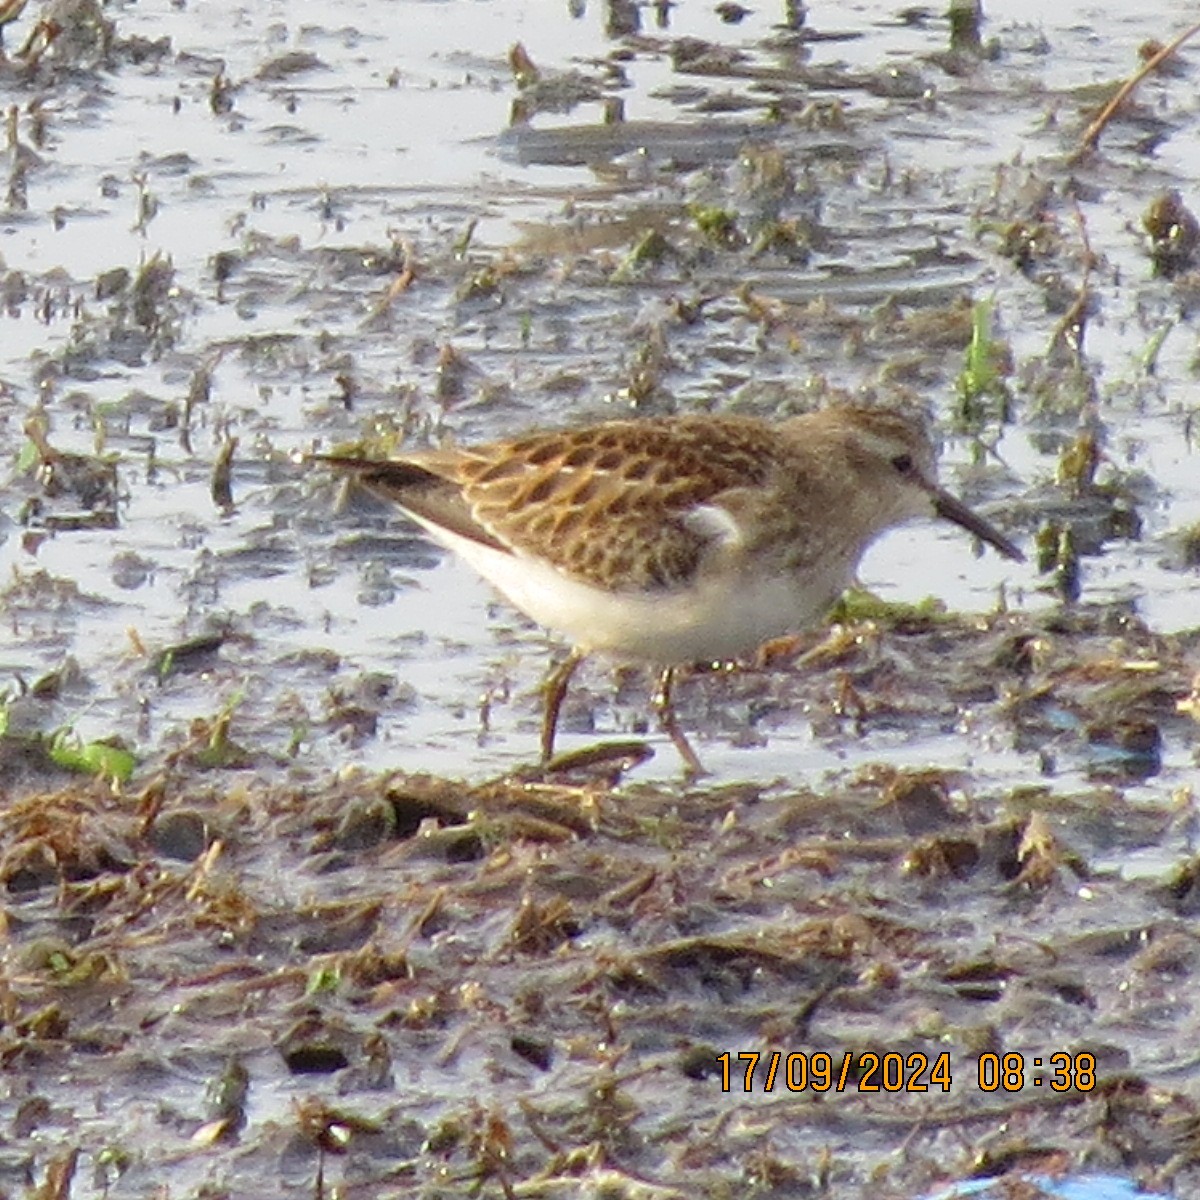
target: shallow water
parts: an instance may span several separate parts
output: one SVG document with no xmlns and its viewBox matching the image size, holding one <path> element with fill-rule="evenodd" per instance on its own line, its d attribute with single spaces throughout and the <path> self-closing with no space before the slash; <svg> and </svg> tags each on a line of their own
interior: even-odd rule
<svg viewBox="0 0 1200 1200">
<path fill-rule="evenodd" d="M 331 921 L 309 905 L 384 901 L 370 943 L 416 950 L 413 977 L 336 995 L 340 1020 L 379 1020 L 415 1093 L 410 1112 L 431 1127 L 468 1092 L 544 1097 L 570 1085 L 513 1068 L 482 999 L 464 1000 L 444 1028 L 404 1006 L 458 994 L 467 971 L 513 1012 L 526 968 L 556 997 L 555 959 L 509 960 L 514 914 L 487 890 L 495 871 L 518 909 L 534 883 L 581 887 L 595 871 L 619 898 L 635 865 L 652 875 L 636 927 L 645 979 L 658 980 L 660 941 L 727 920 L 781 935 L 823 919 L 902 977 L 893 1011 L 868 987 L 866 1027 L 898 1044 L 944 1002 L 950 1037 L 991 1018 L 1014 1046 L 1101 1038 L 1187 1095 L 1188 971 L 1104 956 L 1080 932 L 1153 926 L 1156 947 L 1192 936 L 1157 887 L 1192 856 L 1198 725 L 1179 708 L 1197 668 L 1198 570 L 1179 547 L 1200 521 L 1195 435 L 1195 266 L 1168 280 L 1153 273 L 1140 220 L 1153 197 L 1171 188 L 1198 204 L 1197 43 L 1182 50 L 1177 73 L 1149 78 L 1088 162 L 1066 163 L 1088 119 L 1149 38 L 1168 39 L 1196 17 L 1192 3 L 1007 5 L 984 24 L 996 55 L 949 57 L 942 17 L 878 4 L 814 5 L 802 31 L 783 29 L 784 5 L 762 4 L 731 25 L 708 3 L 656 7 L 479 0 L 142 3 L 107 5 L 117 40 L 106 59 L 54 46 L 40 66 L 0 66 L 20 142 L 0 224 L 0 416 L 12 469 L 0 493 L 1 667 L 22 729 L 123 737 L 141 763 L 125 797 L 163 777 L 222 830 L 235 866 L 96 928 L 94 940 L 135 964 L 113 1026 L 154 1030 L 146 1060 L 120 1059 L 130 1103 L 117 1123 L 90 1114 L 81 1144 L 127 1137 L 141 1157 L 122 1195 L 167 1183 L 181 1196 L 220 1175 L 236 1194 L 312 1193 L 312 1159 L 289 1149 L 290 1105 L 308 1093 L 274 1053 L 282 1031 L 308 1004 L 309 938 Z M 731 409 L 772 416 L 855 395 L 927 404 L 944 439 L 943 479 L 1028 545 L 1047 518 L 1067 513 L 1081 529 L 1131 510 L 1141 535 L 1107 534 L 1082 557 L 1079 601 L 1065 604 L 1050 575 L 974 552 L 959 530 L 922 525 L 889 533 L 863 560 L 861 580 L 888 601 L 938 600 L 978 622 L 867 631 L 839 661 L 685 681 L 679 707 L 713 778 L 686 795 L 665 738 L 623 791 L 579 794 L 609 822 L 562 867 L 524 825 L 492 858 L 461 872 L 403 841 L 359 862 L 323 861 L 334 775 L 356 766 L 487 780 L 530 762 L 537 742 L 538 682 L 558 645 L 393 516 L 339 503 L 335 485 L 295 456 L 401 427 L 412 445 L 641 412 Z M 927 881 L 908 869 L 903 829 L 875 863 L 859 842 L 890 833 L 870 772 L 929 767 L 958 779 L 947 824 L 979 822 L 985 849 L 1037 805 L 1095 874 L 1060 873 L 1040 910 L 1018 913 L 1009 876 Z M 659 1178 L 699 1195 L 745 1184 L 760 1108 L 692 1080 L 681 1090 L 652 1074 L 632 1085 L 656 1121 L 731 1131 L 719 1168 L 695 1167 L 705 1137 L 652 1163 Z M 769 1135 L 809 1172 L 832 1143 L 858 1195 L 914 1195 L 961 1151 L 927 1143 L 880 1193 L 876 1168 L 900 1151 L 882 1124 L 862 1146 L 801 1114 Z M 54 450 L 116 459 L 115 529 L 52 529 L 87 508 L 15 468 L 30 416 L 43 418 Z M 236 1047 L 253 1062 L 252 1143 L 241 1164 L 192 1158 L 198 1088 Z M 644 732 L 649 679 L 597 663 L 583 671 L 565 712 L 563 748 Z M 938 972 L 1027 942 L 1055 948 L 1093 991 L 1091 1008 L 1068 1006 L 1024 959 L 997 988 L 1004 1016 L 983 1017 Z M 963 421 L 955 392 L 972 302 L 989 299 L 1013 362 L 1008 402 Z M 778 1016 L 724 1010 L 731 978 L 717 965 L 695 985 L 712 1008 L 636 1032 L 657 1053 L 700 1024 L 751 1044 Z M 224 711 L 253 768 L 204 773 L 181 751 Z M 1085 425 L 1104 449 L 1094 488 L 1076 508 L 1055 479 L 1059 455 Z M 1092 304 L 1077 370 L 1047 351 L 1086 274 Z M 158 678 L 153 654 L 217 627 L 229 634 L 217 653 Z M 616 897 L 578 943 L 601 961 L 630 952 Z M 21 1016 L 61 995 L 25 958 L 7 962 Z M 14 946 L 74 920 L 48 901 L 24 899 Z M 733 213 L 747 243 L 714 246 L 695 227 L 696 205 Z M 946 941 L 910 957 L 876 921 L 882 911 Z M 212 466 L 227 434 L 238 437 L 227 513 L 210 496 Z M 649 1002 L 615 966 L 602 1003 L 626 1014 Z M 113 1081 L 68 1039 L 58 1080 Z M 158 287 L 97 286 L 119 267 L 135 278 L 158 255 L 170 261 Z M 64 1112 L 75 1100 L 32 1059 L 12 1094 L 45 1086 Z M 1024 270 L 1000 249 L 1006 232 L 1044 224 Z M 1140 756 L 1121 721 L 1131 712 L 1161 733 L 1161 755 Z M 521 95 L 507 59 L 519 40 L 546 89 Z M 70 658 L 79 674 L 56 694 L 19 695 Z M 798 235 L 795 247 L 749 246 L 773 214 Z M 636 264 L 632 250 L 652 228 L 673 248 L 662 262 Z M 737 879 L 760 869 L 785 891 L 773 908 Z M 445 928 L 407 932 L 424 903 L 450 905 Z M 71 1034 L 111 1019 L 85 988 Z M 786 975 L 779 992 L 796 1008 L 825 983 Z M 202 982 L 232 962 L 265 990 Z M 238 925 L 232 877 L 267 913 Z M 867 707 L 860 725 L 837 708 L 847 679 Z M 99 826 L 135 819 L 126 798 L 100 804 Z M 678 321 L 674 301 L 710 300 L 696 323 Z M 852 1006 L 823 1028 L 856 1040 Z M 36 17 L 33 5 L 5 37 L 12 53 Z M 848 893 L 834 892 L 842 852 L 853 862 Z M 135 1105 L 143 1069 L 163 1084 Z M 71 1194 L 104 1195 L 101 1170 Z M 543 109 L 512 125 L 514 100 Z M 572 976 L 569 1008 L 593 986 Z M 798 861 L 792 819 L 812 845 Z M 1028 638 L 1030 667 L 1007 666 Z"/>
<path fill-rule="evenodd" d="M 255 631 L 255 663 L 312 709 L 321 696 L 277 663 L 293 649 L 321 646 L 343 656 L 345 669 L 396 671 L 419 697 L 384 725 L 367 761 L 443 771 L 484 772 L 527 759 L 531 698 L 548 644 L 455 567 L 377 565 L 400 588 L 394 605 L 360 604 L 354 577 L 373 565 L 346 554 L 315 588 L 304 577 L 329 561 L 328 529 L 306 473 L 262 460 L 353 437 L 399 403 L 415 422 L 468 438 L 625 411 L 638 330 L 660 326 L 659 298 L 748 284 L 781 298 L 825 297 L 870 328 L 872 310 L 899 287 L 919 309 L 954 293 L 997 297 L 997 325 L 1019 365 L 1039 359 L 1054 323 L 1037 288 L 987 252 L 988 209 L 1051 181 L 1095 85 L 1120 75 L 1151 26 L 1123 9 L 996 14 L 984 31 L 1002 47 L 998 60 L 952 76 L 940 70 L 945 27 L 867 5 L 815 13 L 808 25 L 828 40 L 789 42 L 771 5 L 730 26 L 704 5 L 641 11 L 641 32 L 609 37 L 619 5 L 321 5 L 117 7 L 119 36 L 171 39 L 163 53 L 97 73 L 50 66 L 15 79 L 25 111 L 40 105 L 49 132 L 27 181 L 28 209 L 8 214 L 0 251 L 34 292 L 6 321 L 4 416 L 15 439 L 41 388 L 57 449 L 119 454 L 122 500 L 117 530 L 54 536 L 29 553 L 11 525 L 0 568 L 72 580 L 105 605 L 69 615 L 73 628 L 52 638 L 35 624 L 3 653 L 9 669 L 34 677 L 71 652 L 88 675 L 119 663 L 125 698 L 102 685 L 65 717 L 90 736 L 128 722 L 130 699 L 145 699 L 120 631 L 130 625 L 151 649 L 220 622 Z M 1200 521 L 1200 479 L 1185 432 L 1195 339 L 1173 286 L 1149 280 L 1137 227 L 1149 190 L 1188 186 L 1196 130 L 1178 119 L 1127 183 L 1109 167 L 1084 173 L 1094 194 L 1079 203 L 1105 288 L 1085 344 L 1111 464 L 1141 488 L 1141 540 L 1110 542 L 1084 564 L 1085 601 L 1132 600 L 1152 628 L 1168 633 L 1195 626 L 1195 570 L 1176 570 L 1167 536 Z M 703 166 L 715 130 L 762 128 L 763 95 L 842 104 L 847 118 L 816 142 L 850 147 L 860 165 L 846 175 L 809 166 L 806 206 L 835 237 L 803 265 L 716 255 L 691 279 L 668 267 L 616 288 L 596 284 L 571 239 L 695 200 L 747 206 L 732 141 Z M 795 348 L 755 345 L 745 318 L 724 300 L 701 332 L 672 331 L 663 388 L 640 408 L 736 405 L 765 413 L 816 388 L 871 386 L 883 361 L 919 348 L 842 342 L 815 325 Z M 1008 605 L 1035 609 L 1056 603 L 1030 571 L 971 556 L 954 532 L 913 529 L 887 536 L 863 563 L 862 580 L 892 599 L 938 596 L 954 610 L 988 611 L 1003 583 Z M 112 306 L 92 298 L 92 278 L 160 254 L 175 267 L 160 334 L 118 355 Z M 1045 484 L 1073 420 L 1024 420 L 1018 379 L 1015 422 L 988 436 L 1006 472 L 986 488 L 993 506 Z M 518 38 L 546 76 L 572 71 L 575 91 L 621 99 L 626 124 L 603 127 L 598 97 L 507 127 L 515 91 L 505 53 Z M 720 776 L 789 774 L 819 767 L 800 722 L 751 755 L 708 750 Z M 207 497 L 210 461 L 226 430 L 241 438 L 233 476 L 237 510 L 221 516 Z M 670 50 L 684 38 L 705 38 L 734 55 L 727 70 L 673 71 Z M 166 428 L 199 370 L 213 378 L 188 448 Z M 469 735 L 481 697 L 512 679 L 518 711 L 499 706 L 485 746 Z M 945 352 L 922 392 L 944 422 L 951 403 L 955 354 Z M 486 263 L 514 273 L 498 292 L 463 301 L 463 278 Z M 1147 111 L 1173 111 L 1184 83 L 1152 78 L 1138 95 Z M 113 561 L 132 552 L 150 564 L 139 587 L 113 588 Z M 386 303 L 405 245 L 428 278 Z M 181 721 L 199 697 L 153 696 L 160 723 Z M 646 150 L 604 167 L 606 128 Z M 1150 335 L 1171 324 L 1152 377 L 1137 367 Z M 436 351 L 448 344 L 468 362 L 461 381 L 448 383 Z M 950 441 L 945 475 L 960 479 L 968 445 Z M 228 82 L 229 112 L 212 111 L 217 72 Z M 700 115 L 714 97 L 739 101 L 731 115 Z M 611 264 L 629 251 L 630 231 L 599 254 Z M 878 94 L 893 73 L 911 84 L 897 99 Z M 551 165 L 574 145 L 593 166 Z M 476 222 L 466 260 L 446 252 Z M 222 253 L 235 265 L 219 288 L 212 267 Z M 785 159 L 808 137 L 783 130 Z M 299 52 L 313 57 L 289 74 L 277 66 Z M 337 398 L 348 376 L 356 392 L 351 412 Z M 1119 151 L 1129 140 L 1120 124 L 1106 138 Z M 936 245 L 955 256 L 917 264 Z M 699 167 L 671 164 L 698 149 Z"/>
</svg>

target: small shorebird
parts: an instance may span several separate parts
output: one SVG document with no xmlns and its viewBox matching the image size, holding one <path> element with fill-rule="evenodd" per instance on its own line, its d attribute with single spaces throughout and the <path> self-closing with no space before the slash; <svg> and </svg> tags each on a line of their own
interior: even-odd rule
<svg viewBox="0 0 1200 1200">
<path fill-rule="evenodd" d="M 460 555 L 523 613 L 570 638 L 573 649 L 547 680 L 541 744 L 543 762 L 551 760 L 559 712 L 569 679 L 586 655 L 598 652 L 663 668 L 654 702 L 661 722 L 692 774 L 703 770 L 677 721 L 671 702 L 673 671 L 682 665 L 745 657 L 768 639 L 805 629 L 820 620 L 851 581 L 864 550 L 882 531 L 913 518 L 942 516 L 1016 561 L 1024 556 L 1000 531 L 936 484 L 935 453 L 922 421 L 894 410 L 846 406 L 823 410 L 774 423 L 748 416 L 697 415 L 621 420 L 470 446 L 453 446 L 381 461 L 347 456 L 315 456 L 396 505 L 442 544 Z"/>
</svg>

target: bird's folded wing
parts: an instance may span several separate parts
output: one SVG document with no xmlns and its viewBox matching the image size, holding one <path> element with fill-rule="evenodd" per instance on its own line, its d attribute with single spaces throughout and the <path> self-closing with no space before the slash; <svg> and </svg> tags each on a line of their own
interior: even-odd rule
<svg viewBox="0 0 1200 1200">
<path fill-rule="evenodd" d="M 492 547 L 550 563 L 569 576 L 611 590 L 669 589 L 687 584 L 710 547 L 737 537 L 737 524 L 721 506 L 722 495 L 740 494 L 767 478 L 776 463 L 776 444 L 763 424 L 734 417 L 615 422 L 582 429 L 536 434 L 506 442 L 436 450 L 393 461 L 331 460 L 334 466 L 352 470 L 363 484 L 425 522 Z"/>
</svg>

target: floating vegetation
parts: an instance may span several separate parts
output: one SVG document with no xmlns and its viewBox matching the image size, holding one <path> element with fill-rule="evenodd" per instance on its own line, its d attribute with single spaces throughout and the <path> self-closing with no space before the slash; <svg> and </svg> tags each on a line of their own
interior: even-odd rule
<svg viewBox="0 0 1200 1200">
<path fill-rule="evenodd" d="M 42 0 L 3 6 L 7 87 L 0 419 L 11 436 L 0 518 L 2 638 L 0 1055 L 9 1094 L 0 1188 L 19 1195 L 143 1194 L 592 1196 L 931 1195 L 958 1179 L 1017 1194 L 1113 1161 L 1148 1191 L 1196 1193 L 1188 1030 L 1195 1021 L 1200 868 L 1193 847 L 1200 717 L 1195 600 L 1196 266 L 1193 37 L 1143 5 L 1009 22 L 974 3 L 862 15 L 802 6 L 542 5 L 536 47 L 504 0 L 479 23 L 459 0 L 365 29 L 248 5 L 214 37 L 198 6 Z M 646 672 L 596 665 L 564 711 L 564 748 L 546 765 L 530 762 L 541 636 L 445 564 L 418 531 L 373 508 L 345 516 L 311 455 L 349 444 L 374 457 L 626 414 L 727 411 L 779 416 L 843 401 L 924 406 L 946 439 L 945 475 L 1034 548 L 1044 575 L 966 562 L 967 546 L 891 540 L 821 630 L 775 640 L 750 662 L 699 664 L 676 695 L 718 771 L 708 787 L 682 785 L 640 717 Z M 1070 1067 L 1034 1083 L 1035 1055 Z"/>
</svg>

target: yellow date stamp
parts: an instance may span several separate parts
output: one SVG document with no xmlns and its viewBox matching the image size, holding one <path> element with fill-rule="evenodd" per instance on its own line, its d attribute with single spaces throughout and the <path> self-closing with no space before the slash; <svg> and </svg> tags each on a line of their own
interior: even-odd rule
<svg viewBox="0 0 1200 1200">
<path fill-rule="evenodd" d="M 1023 1091 L 1026 1087 L 1047 1088 L 1055 1092 L 1091 1092 L 1096 1086 L 1096 1058 L 1089 1052 L 1056 1051 L 1044 1057 L 1017 1052 L 980 1054 L 965 1070 L 953 1070 L 949 1051 L 930 1056 L 921 1052 L 845 1051 L 837 1055 L 825 1052 L 787 1052 L 765 1051 L 724 1052 L 715 1057 L 720 1069 L 723 1091 L 901 1093 L 949 1092 L 957 1079 L 960 1085 L 986 1093 Z"/>
</svg>

